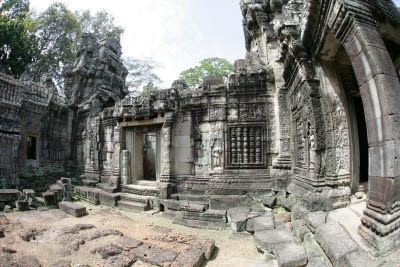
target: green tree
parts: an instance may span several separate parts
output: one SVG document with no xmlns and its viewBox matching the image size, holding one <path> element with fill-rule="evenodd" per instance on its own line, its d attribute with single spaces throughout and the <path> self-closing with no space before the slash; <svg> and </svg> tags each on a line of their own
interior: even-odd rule
<svg viewBox="0 0 400 267">
<path fill-rule="evenodd" d="M 125 57 L 124 60 L 124 64 L 127 69 L 129 73 L 126 80 L 126 85 L 129 90 L 133 95 L 138 95 L 142 88 L 142 93 L 154 91 L 159 83 L 162 82 L 158 75 L 153 70 L 159 66 L 153 59 L 149 58 L 140 59 L 132 57 Z"/>
<path fill-rule="evenodd" d="M 35 51 L 35 37 L 29 30 L 32 25 L 32 21 L 29 16 L 29 0 L 6 0 L 0 4 L 0 68 L 9 75 L 20 76 L 26 69 L 28 65 L 32 62 Z"/>
<path fill-rule="evenodd" d="M 80 24 L 81 32 L 86 33 L 92 33 L 96 38 L 101 39 L 107 37 L 113 37 L 120 38 L 124 32 L 124 30 L 122 27 L 114 25 L 114 17 L 106 12 L 105 10 L 99 10 L 96 14 L 92 16 L 90 10 L 85 10 L 80 12 L 76 12 L 75 15 L 78 20 Z"/>
<path fill-rule="evenodd" d="M 184 71 L 180 73 L 179 78 L 185 80 L 191 89 L 195 88 L 202 82 L 203 78 L 208 76 L 225 75 L 229 73 L 229 72 L 233 70 L 233 65 L 228 61 L 226 59 L 214 57 L 215 58 L 208 58 L 201 61 L 199 65 Z"/>
<path fill-rule="evenodd" d="M 43 74 L 48 74 L 54 79 L 59 87 L 62 87 L 63 80 L 61 74 L 63 66 L 68 63 L 72 63 L 75 59 L 77 46 L 77 40 L 80 39 L 81 33 L 80 25 L 74 14 L 62 3 L 56 2 L 51 5 L 35 19 L 36 21 L 35 26 L 33 30 L 38 41 L 38 46 L 34 63 L 30 65 L 30 70 L 34 79 L 38 81 Z"/>
</svg>

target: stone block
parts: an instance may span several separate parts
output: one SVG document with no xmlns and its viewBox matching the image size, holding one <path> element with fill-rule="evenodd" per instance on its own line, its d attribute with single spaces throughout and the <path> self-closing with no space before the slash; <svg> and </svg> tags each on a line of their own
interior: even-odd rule
<svg viewBox="0 0 400 267">
<path fill-rule="evenodd" d="M 373 266 L 376 264 L 372 261 L 371 261 L 366 252 L 359 249 L 357 250 L 345 255 L 345 266 L 352 267 L 360 267 Z"/>
<path fill-rule="evenodd" d="M 270 208 L 273 208 L 275 206 L 276 200 L 277 199 L 276 196 L 263 196 L 261 202 L 262 200 L 262 203 L 266 206 Z"/>
<path fill-rule="evenodd" d="M 291 216 L 293 221 L 298 220 L 305 220 L 306 216 L 310 211 L 302 205 L 297 203 L 292 207 Z"/>
<path fill-rule="evenodd" d="M 75 203 L 69 202 L 60 202 L 59 204 L 59 208 L 65 212 L 75 217 L 81 217 L 87 214 L 86 209 L 86 208 L 82 206 Z"/>
<path fill-rule="evenodd" d="M 160 266 L 165 266 L 170 264 L 175 260 L 178 255 L 178 253 L 174 251 L 166 249 L 164 249 L 149 243 L 144 243 L 144 244 L 136 248 L 133 249 L 128 253 L 134 256 L 147 263 Z"/>
<path fill-rule="evenodd" d="M 288 222 L 290 222 L 291 218 L 291 214 L 289 212 L 285 211 L 279 211 L 275 218 L 276 220 L 282 222 L 280 223 L 284 224 Z"/>
<path fill-rule="evenodd" d="M 274 217 L 271 211 L 261 215 L 247 220 L 246 227 L 246 231 L 252 233 L 265 230 L 273 230 L 274 228 Z"/>
<path fill-rule="evenodd" d="M 245 195 L 230 195 L 228 196 L 211 196 L 210 199 L 210 209 L 217 210 L 224 210 L 236 207 L 243 206 L 250 207 L 254 204 L 253 200 L 249 197 Z"/>
<path fill-rule="evenodd" d="M 280 228 L 282 229 L 267 230 L 256 232 L 254 236 L 254 240 L 256 247 L 260 250 L 265 252 L 272 253 L 274 248 L 278 245 L 282 244 L 291 243 L 295 243 L 295 238 L 291 232 L 288 229 L 284 228 Z"/>
<path fill-rule="evenodd" d="M 334 266 L 343 266 L 345 262 L 345 256 L 350 253 L 354 251 L 358 248 L 354 241 L 350 238 L 340 226 L 340 225 L 334 222 L 331 222 L 326 224 L 319 226 L 316 231 L 315 237 L 318 242 Z"/>
<path fill-rule="evenodd" d="M 247 218 L 250 212 L 250 208 L 248 207 L 238 207 L 230 209 L 227 212 L 227 216 L 228 222 L 232 231 L 235 232 L 242 232 L 246 230 L 246 224 Z"/>
<path fill-rule="evenodd" d="M 31 189 L 23 189 L 23 195 L 26 201 L 27 200 L 30 198 L 35 198 L 35 191 Z"/>
<path fill-rule="evenodd" d="M 292 243 L 289 243 L 285 244 L 281 244 L 274 248 L 273 252 L 277 260 L 280 267 L 292 267 L 305 266 L 307 263 L 307 256 L 305 251 L 302 245 L 300 244 Z"/>
<path fill-rule="evenodd" d="M 171 267 L 200 267 L 204 260 L 204 253 L 202 250 L 198 249 L 194 249 L 190 247 L 178 255 L 174 261 L 172 262 Z"/>
<path fill-rule="evenodd" d="M 15 201 L 16 208 L 20 211 L 29 211 L 30 209 L 29 202 L 26 200 L 19 200 Z"/>
<path fill-rule="evenodd" d="M 307 225 L 306 221 L 302 220 L 295 220 L 293 224 L 293 233 L 299 238 L 303 241 L 305 235 L 310 232 L 310 230 L 307 226 Z"/>
<path fill-rule="evenodd" d="M 175 162 L 174 164 L 175 170 L 175 174 L 184 175 L 189 175 L 193 174 L 194 165 L 193 163 L 189 163 Z"/>
<path fill-rule="evenodd" d="M 375 146 L 370 146 L 369 151 L 369 176 L 376 177 L 380 177 L 384 178 L 389 177 L 391 178 L 400 176 L 400 160 L 398 160 L 400 153 L 400 141 L 396 140 L 386 141 L 379 144 Z"/>
<path fill-rule="evenodd" d="M 106 192 L 102 191 L 100 191 L 99 194 L 99 199 L 100 205 L 111 207 L 113 207 L 117 206 L 117 203 L 120 198 L 119 194 Z"/>
<path fill-rule="evenodd" d="M 322 211 L 318 211 L 316 212 L 312 212 L 307 214 L 305 219 L 307 223 L 307 225 L 313 233 L 319 226 L 320 226 L 324 224 L 326 220 L 326 216 L 327 216 L 326 212 Z"/>
<path fill-rule="evenodd" d="M 43 196 L 44 204 L 46 207 L 49 206 L 55 206 L 57 203 L 56 194 L 55 192 L 47 191 L 42 194 Z"/>
<path fill-rule="evenodd" d="M 19 191 L 15 189 L 0 189 L 0 201 L 3 202 L 13 202 L 20 199 L 20 195 L 21 195 L 20 191 Z"/>
<path fill-rule="evenodd" d="M 313 234 L 309 233 L 307 233 L 304 237 L 304 244 L 309 261 L 309 265 L 317 267 L 318 266 L 329 266 L 331 267 L 332 265 L 324 252 L 315 239 Z"/>
</svg>

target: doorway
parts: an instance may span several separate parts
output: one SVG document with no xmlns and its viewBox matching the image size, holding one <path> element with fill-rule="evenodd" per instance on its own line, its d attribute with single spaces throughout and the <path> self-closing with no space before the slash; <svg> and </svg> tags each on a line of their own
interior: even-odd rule
<svg viewBox="0 0 400 267">
<path fill-rule="evenodd" d="M 156 181 L 157 169 L 156 171 L 157 149 L 157 134 L 155 133 L 146 133 L 144 134 L 143 135 L 143 180 Z"/>
</svg>

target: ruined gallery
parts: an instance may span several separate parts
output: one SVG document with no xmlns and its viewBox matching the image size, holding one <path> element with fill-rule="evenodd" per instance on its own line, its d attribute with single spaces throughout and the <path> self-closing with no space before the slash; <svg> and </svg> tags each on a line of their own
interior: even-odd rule
<svg viewBox="0 0 400 267">
<path fill-rule="evenodd" d="M 230 228 L 234 232 L 253 232 L 255 246 L 266 255 L 265 266 L 390 266 L 398 266 L 400 257 L 396 251 L 400 244 L 400 14 L 392 0 L 240 0 L 246 46 L 245 58 L 235 61 L 234 70 L 226 76 L 206 77 L 197 90 L 190 90 L 184 81 L 176 80 L 169 89 L 156 91 L 149 96 L 129 97 L 125 85 L 127 71 L 121 60 L 121 47 L 117 39 L 105 39 L 98 42 L 90 34 L 84 35 L 75 64 L 64 69 L 65 85 L 64 94 L 59 93 L 49 77 L 43 77 L 40 83 L 33 82 L 26 76 L 15 78 L 0 73 L 0 176 L 1 180 L 0 207 L 8 211 L 58 205 L 72 214 L 79 215 L 79 204 L 71 203 L 73 199 L 126 211 L 152 211 L 164 214 L 175 223 L 189 227 L 208 229 Z M 277 206 L 290 212 L 292 227 L 278 221 L 274 215 Z M 365 205 L 350 215 L 351 205 Z M 315 247 L 316 254 L 310 253 L 310 243 Z M 346 223 L 350 216 L 355 216 L 354 222 Z M 168 263 L 177 266 L 173 259 Z"/>
</svg>

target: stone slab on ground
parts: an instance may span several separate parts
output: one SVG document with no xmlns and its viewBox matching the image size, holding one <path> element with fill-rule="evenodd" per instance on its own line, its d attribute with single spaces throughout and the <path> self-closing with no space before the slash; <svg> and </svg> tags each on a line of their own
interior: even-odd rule
<svg viewBox="0 0 400 267">
<path fill-rule="evenodd" d="M 108 259 L 105 265 L 105 267 L 122 267 L 133 266 L 133 263 L 135 263 L 137 259 L 135 256 L 131 255 L 127 252 L 123 252 L 123 253 L 117 256 L 111 257 Z"/>
<path fill-rule="evenodd" d="M 305 218 L 307 225 L 313 233 L 314 233 L 317 228 L 322 225 L 325 224 L 326 220 L 326 216 L 327 216 L 326 212 L 322 211 L 315 211 L 317 212 L 312 212 L 307 214 Z"/>
<path fill-rule="evenodd" d="M 261 231 L 266 230 L 273 230 L 274 228 L 274 217 L 271 211 L 266 213 L 261 215 L 247 220 L 246 227 L 246 231 L 252 233 Z"/>
<path fill-rule="evenodd" d="M 242 232 L 246 230 L 246 224 L 247 218 L 250 212 L 250 207 L 235 207 L 237 208 L 232 208 L 227 211 L 227 216 L 228 222 L 232 231 L 235 232 Z"/>
<path fill-rule="evenodd" d="M 334 222 L 330 222 L 321 226 L 317 228 L 315 236 L 316 239 L 334 266 L 341 266 L 344 264 L 346 255 L 358 249 L 356 244 L 346 233 L 338 223 Z"/>
<path fill-rule="evenodd" d="M 300 219 L 301 220 L 298 220 L 294 221 L 293 226 L 293 233 L 299 238 L 303 241 L 305 234 L 309 233 L 311 230 L 307 227 L 307 223 L 305 221 Z"/>
<path fill-rule="evenodd" d="M 172 262 L 171 267 L 200 267 L 204 260 L 204 253 L 202 250 L 198 249 L 188 248 L 177 256 L 175 260 Z"/>
<path fill-rule="evenodd" d="M 125 251 L 128 251 L 139 246 L 143 244 L 143 242 L 130 237 L 124 236 L 120 236 L 118 239 L 113 242 L 112 241 L 112 245 L 120 247 Z"/>
<path fill-rule="evenodd" d="M 75 217 L 81 217 L 87 214 L 86 209 L 86 208 L 82 206 L 75 203 L 64 201 L 66 202 L 60 202 L 59 204 L 59 208 L 69 214 Z"/>
<path fill-rule="evenodd" d="M 30 209 L 29 202 L 26 200 L 19 200 L 15 201 L 16 208 L 20 211 L 29 211 Z"/>
<path fill-rule="evenodd" d="M 153 244 L 147 243 L 143 243 L 142 245 L 136 248 L 132 249 L 129 253 L 129 254 L 134 256 L 147 263 L 153 264 L 156 265 L 163 266 L 171 263 L 177 258 L 178 254 L 177 252 L 159 247 Z"/>
<path fill-rule="evenodd" d="M 279 266 L 282 267 L 290 267 L 305 266 L 307 263 L 307 255 L 305 251 L 303 246 L 301 244 L 293 243 L 289 243 L 285 244 L 281 244 L 277 246 L 273 249 L 273 252 L 277 260 Z"/>
<path fill-rule="evenodd" d="M 12 202 L 19 199 L 21 194 L 20 191 L 19 191 L 15 189 L 0 189 L 0 201 L 3 202 Z"/>
<path fill-rule="evenodd" d="M 375 263 L 371 261 L 366 252 L 363 251 L 359 249 L 357 250 L 352 252 L 346 255 L 345 256 L 345 266 L 352 267 L 360 267 L 373 266 L 376 264 Z"/>
<path fill-rule="evenodd" d="M 271 253 L 273 251 L 274 247 L 280 244 L 291 243 L 295 243 L 295 238 L 291 232 L 288 229 L 284 228 L 280 228 L 282 229 L 267 230 L 256 232 L 254 236 L 254 241 L 257 248 L 262 251 Z"/>
<path fill-rule="evenodd" d="M 304 244 L 309 261 L 308 265 L 315 267 L 319 266 L 324 267 L 324 266 L 328 267 L 332 267 L 332 265 L 324 252 L 315 239 L 314 235 L 311 233 L 309 233 L 304 236 Z"/>
</svg>

